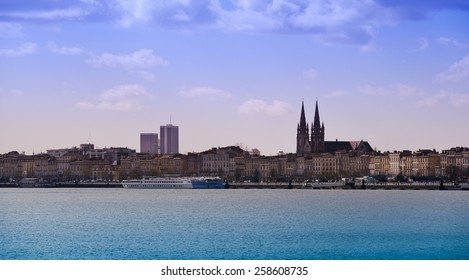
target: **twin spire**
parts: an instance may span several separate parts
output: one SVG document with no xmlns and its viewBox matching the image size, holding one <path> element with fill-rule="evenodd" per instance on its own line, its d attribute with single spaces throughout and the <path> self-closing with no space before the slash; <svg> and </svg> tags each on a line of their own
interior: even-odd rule
<svg viewBox="0 0 469 280">
<path fill-rule="evenodd" d="M 297 131 L 297 154 L 302 155 L 313 153 L 320 153 L 325 151 L 324 138 L 325 130 L 323 122 L 321 126 L 318 106 L 318 102 L 316 99 L 314 121 L 311 128 L 311 138 L 310 138 L 308 125 L 306 121 L 304 106 L 304 101 L 302 101 L 300 120 Z"/>
<path fill-rule="evenodd" d="M 312 128 L 321 128 L 320 118 L 319 113 L 318 105 L 318 101 L 316 99 L 314 120 Z M 302 101 L 301 113 L 300 118 L 299 129 L 304 129 L 308 127 L 308 125 L 306 121 L 304 106 L 304 101 Z M 322 127 L 324 127 L 324 123 L 322 123 Z"/>
</svg>

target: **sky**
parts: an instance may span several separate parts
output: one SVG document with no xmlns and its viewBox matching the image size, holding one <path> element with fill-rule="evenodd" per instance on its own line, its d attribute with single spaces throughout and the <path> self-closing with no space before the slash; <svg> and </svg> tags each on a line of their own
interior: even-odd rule
<svg viewBox="0 0 469 280">
<path fill-rule="evenodd" d="M 368 141 L 373 148 L 381 151 L 431 149 L 442 150 L 458 146 L 469 146 L 469 2 L 464 0 L 444 1 L 341 0 L 335 1 L 300 0 L 206 0 L 194 1 L 182 0 L 160 1 L 138 0 L 32 0 L 28 1 L 0 0 L 0 154 L 15 151 L 28 154 L 44 152 L 48 149 L 73 147 L 90 141 L 97 147 L 127 147 L 139 150 L 139 133 L 159 132 L 159 127 L 170 123 L 179 126 L 179 146 L 182 153 L 199 152 L 215 147 L 238 145 L 246 149 L 259 149 L 263 155 L 296 152 L 296 130 L 300 117 L 301 103 L 304 102 L 307 121 L 311 125 L 317 100 L 326 141 Z"/>
</svg>

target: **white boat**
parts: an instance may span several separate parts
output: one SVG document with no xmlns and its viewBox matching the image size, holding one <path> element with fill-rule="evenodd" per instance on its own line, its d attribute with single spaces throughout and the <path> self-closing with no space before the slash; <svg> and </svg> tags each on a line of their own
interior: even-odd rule
<svg viewBox="0 0 469 280">
<path fill-rule="evenodd" d="M 168 177 L 143 177 L 142 179 L 128 180 L 121 181 L 124 188 L 133 189 L 192 189 L 192 184 L 190 178 Z"/>
<path fill-rule="evenodd" d="M 466 184 L 460 184 L 460 189 L 462 190 L 469 191 L 469 183 L 464 183 Z"/>
<path fill-rule="evenodd" d="M 23 187 L 27 188 L 36 187 L 38 186 L 39 180 L 38 178 L 22 178 L 19 183 L 19 187 Z"/>
</svg>

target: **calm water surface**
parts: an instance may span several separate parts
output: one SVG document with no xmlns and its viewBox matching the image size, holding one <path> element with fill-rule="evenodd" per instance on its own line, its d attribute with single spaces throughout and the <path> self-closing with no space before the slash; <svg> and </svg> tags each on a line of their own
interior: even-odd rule
<svg viewBox="0 0 469 280">
<path fill-rule="evenodd" d="M 0 189 L 0 259 L 313 259 L 469 259 L 469 192 L 453 191 L 297 190 L 138 190 L 116 189 L 16 189 Z"/>
</svg>

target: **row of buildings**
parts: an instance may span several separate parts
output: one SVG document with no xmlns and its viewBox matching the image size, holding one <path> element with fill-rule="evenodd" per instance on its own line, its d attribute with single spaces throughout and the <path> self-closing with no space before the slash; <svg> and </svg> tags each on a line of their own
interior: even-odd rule
<svg viewBox="0 0 469 280">
<path fill-rule="evenodd" d="M 383 177 L 395 177 L 402 176 L 414 178 L 422 178 L 443 177 L 452 179 L 467 178 L 469 174 L 469 148 L 453 148 L 439 153 L 433 150 L 427 150 L 378 153 L 364 153 L 359 150 L 338 151 L 334 154 L 326 153 L 315 154 L 308 157 L 281 153 L 275 156 L 263 156 L 246 151 L 236 146 L 216 148 L 199 153 L 155 155 L 137 153 L 133 149 L 124 148 L 92 149 L 87 151 L 82 148 L 88 144 L 78 148 L 49 150 L 47 154 L 27 155 L 11 152 L 0 156 L 0 177 L 3 181 L 28 177 L 33 177 L 59 181 L 80 180 L 119 180 L 144 176 L 161 176 L 170 175 L 193 176 L 219 176 L 232 181 L 275 181 L 345 178 L 366 176 Z"/>
<path fill-rule="evenodd" d="M 2 181 L 28 177 L 33 177 L 61 181 L 87 179 L 118 180 L 148 176 L 180 175 L 185 176 L 219 176 L 232 181 L 274 181 L 345 178 L 368 176 L 387 178 L 406 177 L 421 178 L 444 177 L 452 180 L 469 177 L 469 148 L 458 147 L 444 150 L 440 153 L 434 150 L 398 151 L 381 153 L 373 150 L 367 141 L 325 141 L 325 126 L 320 121 L 318 102 L 316 101 L 314 120 L 309 130 L 303 103 L 301 107 L 300 120 L 297 127 L 296 144 L 296 153 L 280 153 L 275 156 L 261 156 L 259 152 L 248 152 L 236 146 L 217 148 L 198 153 L 178 154 L 178 126 L 169 125 L 160 127 L 160 141 L 156 133 L 142 133 L 140 137 L 141 142 L 140 153 L 128 148 L 118 147 L 96 149 L 93 144 L 85 144 L 72 148 L 48 150 L 46 154 L 28 155 L 11 152 L 0 156 L 0 177 Z"/>
</svg>

